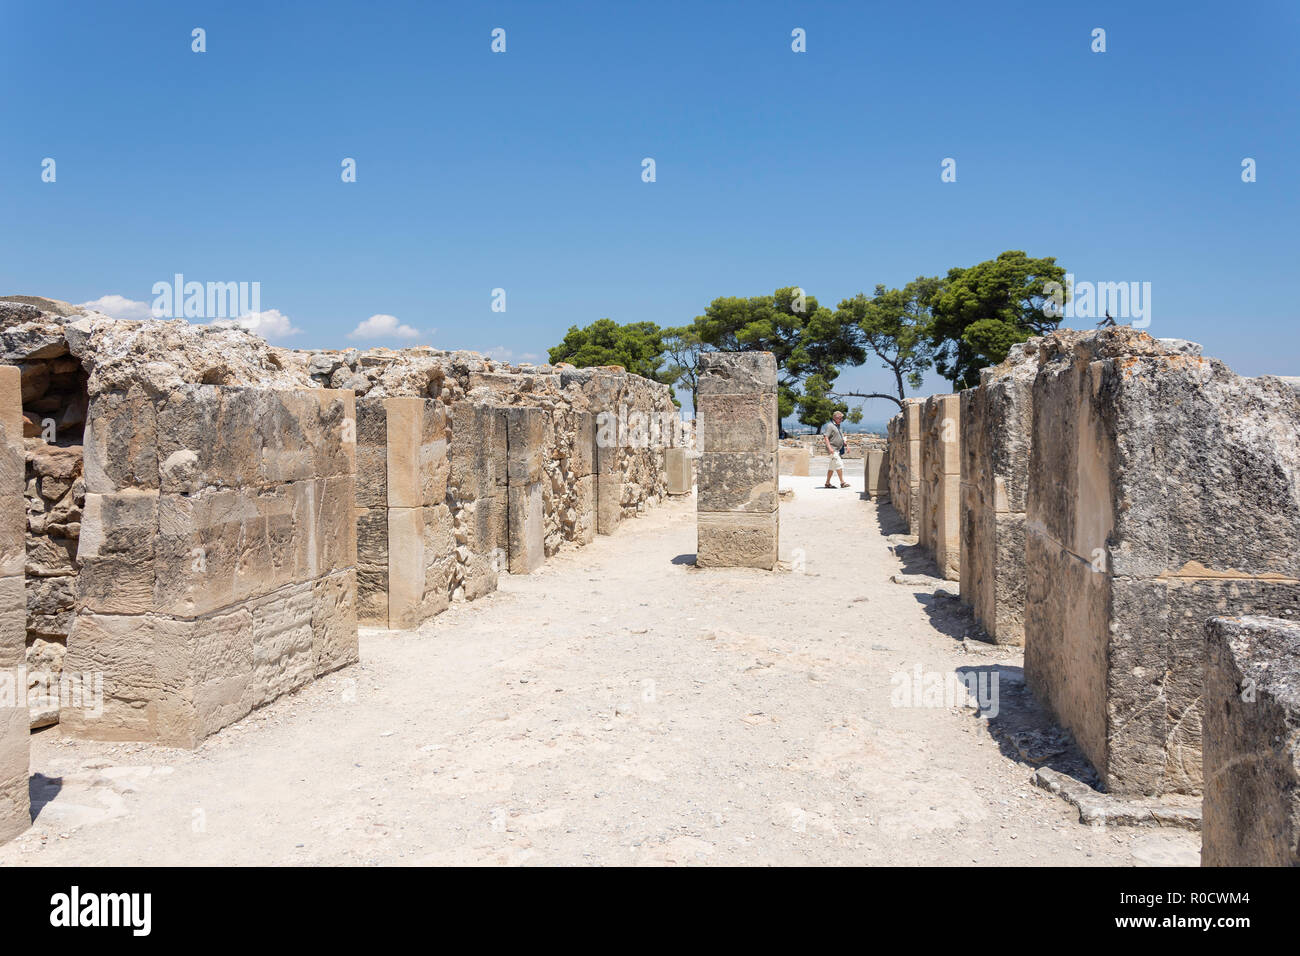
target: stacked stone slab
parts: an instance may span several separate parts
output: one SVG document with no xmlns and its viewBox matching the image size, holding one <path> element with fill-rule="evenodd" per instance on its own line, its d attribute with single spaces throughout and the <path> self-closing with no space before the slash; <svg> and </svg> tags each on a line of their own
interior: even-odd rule
<svg viewBox="0 0 1300 956">
<path fill-rule="evenodd" d="M 971 607 L 987 634 L 999 644 L 1024 644 L 1025 562 L 1025 535 L 1033 380 L 1038 368 L 1036 340 L 1015 346 L 1006 362 L 981 371 L 981 386 L 961 392 L 961 443 L 962 465 L 960 531 L 960 579 L 962 600 Z"/>
<path fill-rule="evenodd" d="M 546 560 L 543 492 L 546 415 L 540 408 L 522 407 L 506 408 L 505 417 L 507 444 L 507 521 L 508 567 L 510 574 L 527 574 L 539 568 Z"/>
<path fill-rule="evenodd" d="M 357 536 L 358 622 L 371 625 L 398 628 L 414 627 L 448 607 L 456 562 L 452 514 L 446 502 L 449 467 L 444 408 L 439 401 L 411 397 L 362 398 L 357 401 Z"/>
<path fill-rule="evenodd" d="M 1208 866 L 1300 866 L 1300 624 L 1293 620 L 1249 616 L 1238 618 L 1215 618 L 1207 623 L 1203 761 L 1202 865 Z"/>
<path fill-rule="evenodd" d="M 888 449 L 866 448 L 864 452 L 864 490 L 868 498 L 880 500 L 889 500 L 891 496 L 889 479 L 890 475 L 889 456 Z"/>
<path fill-rule="evenodd" d="M 452 406 L 451 478 L 458 561 L 457 574 L 465 599 L 474 600 L 496 589 L 508 542 L 508 487 L 506 427 L 499 407 L 465 399 Z"/>
<path fill-rule="evenodd" d="M 0 843 L 11 838 L 29 825 L 29 722 L 25 668 L 25 626 L 24 566 L 25 556 L 24 455 L 22 440 L 21 374 L 16 367 L 0 365 Z"/>
<path fill-rule="evenodd" d="M 697 564 L 702 567 L 744 566 L 771 570 L 777 565 L 779 512 L 777 445 L 778 421 L 775 357 L 769 352 L 715 352 L 701 354 L 697 394 L 698 401 L 697 436 L 700 451 L 697 508 Z"/>
<path fill-rule="evenodd" d="M 690 494 L 694 484 L 693 473 L 693 459 L 689 449 L 682 447 L 673 447 L 665 450 L 665 466 L 667 474 L 668 495 L 681 496 Z"/>
<path fill-rule="evenodd" d="M 778 462 L 780 474 L 785 475 L 806 477 L 810 475 L 811 457 L 808 448 L 797 448 L 782 446 L 778 450 Z"/>
<path fill-rule="evenodd" d="M 1029 685 L 1074 736 L 1110 791 L 1129 795 L 1200 791 L 1204 621 L 1216 615 L 1281 614 L 1300 607 L 1300 397 L 1278 378 L 1242 378 L 1189 343 L 1159 341 L 1127 327 L 1085 334 L 1057 333 L 1044 339 L 1042 364 L 1034 382 L 1026 547 L 1025 667 Z"/>
<path fill-rule="evenodd" d="M 919 508 L 920 504 L 921 454 L 921 412 L 923 399 L 904 399 L 901 411 L 888 422 L 888 480 L 891 502 L 898 513 L 908 524 L 909 533 L 918 535 L 920 526 Z"/>
<path fill-rule="evenodd" d="M 950 580 L 958 580 L 960 565 L 960 512 L 961 490 L 960 418 L 961 408 L 959 395 L 931 395 L 920 408 L 920 474 L 917 512 L 919 521 L 918 542 L 934 559 L 941 575 Z"/>
<path fill-rule="evenodd" d="M 146 740 L 188 748 L 274 698 L 300 688 L 320 675 L 357 660 L 354 489 L 355 463 L 355 410 L 352 392 L 188 384 L 136 398 L 95 391 L 93 376 L 87 442 L 86 497 L 79 554 L 76 612 L 63 673 L 103 674 L 103 707 L 63 708 L 61 723 L 72 734 L 103 739 Z"/>
</svg>

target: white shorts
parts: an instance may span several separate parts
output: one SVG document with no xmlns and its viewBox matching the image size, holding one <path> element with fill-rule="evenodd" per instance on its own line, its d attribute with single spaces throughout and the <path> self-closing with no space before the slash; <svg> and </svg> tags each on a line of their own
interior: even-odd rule
<svg viewBox="0 0 1300 956">
<path fill-rule="evenodd" d="M 843 463 L 841 455 L 837 452 L 833 452 L 829 460 L 828 471 L 839 471 L 843 469 Z"/>
</svg>

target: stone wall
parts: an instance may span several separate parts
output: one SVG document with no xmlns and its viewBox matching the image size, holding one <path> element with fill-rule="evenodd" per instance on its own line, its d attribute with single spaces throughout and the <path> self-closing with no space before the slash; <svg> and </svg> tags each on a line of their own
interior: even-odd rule
<svg viewBox="0 0 1300 956">
<path fill-rule="evenodd" d="M 1026 547 L 1025 669 L 1029 685 L 1076 739 L 1110 791 L 1124 794 L 1195 793 L 1201 789 L 1203 622 L 1212 616 L 1250 614 L 1289 616 L 1300 604 L 1300 396 L 1278 378 L 1244 379 L 1190 345 L 1121 327 L 1087 334 L 1059 332 L 1044 339 L 1042 364 L 1034 382 Z"/>
<path fill-rule="evenodd" d="M 960 503 L 961 499 L 960 410 L 960 396 L 953 394 L 930 396 L 920 408 L 920 474 L 917 511 L 919 521 L 918 542 L 934 559 L 941 575 L 949 580 L 958 580 L 960 563 Z"/>
<path fill-rule="evenodd" d="M 21 373 L 17 367 L 0 366 L 0 843 L 25 830 L 30 822 L 29 785 L 29 724 L 24 667 L 26 620 L 24 586 L 25 545 L 23 493 L 24 473 L 22 437 Z"/>
<path fill-rule="evenodd" d="M 889 421 L 888 428 L 889 497 L 896 511 L 907 523 L 910 534 L 918 534 L 920 525 L 919 510 L 920 499 L 919 488 L 921 473 L 921 399 L 904 399 L 902 410 Z"/>
<path fill-rule="evenodd" d="M 701 567 L 745 566 L 773 570 L 778 560 L 779 505 L 777 448 L 778 416 L 775 357 L 769 352 L 713 352 L 701 354 L 697 392 L 699 459 L 697 510 L 697 565 Z"/>
<path fill-rule="evenodd" d="M 1210 705 L 1204 709 L 1202 864 L 1206 866 L 1300 866 L 1300 625 L 1295 620 L 1249 617 L 1213 619 L 1207 623 L 1205 698 Z"/>
<path fill-rule="evenodd" d="M 84 495 L 83 468 L 83 432 L 88 403 L 87 376 L 79 360 L 71 355 L 61 325 L 78 312 L 72 305 L 29 297 L 25 301 L 0 300 L 0 362 L 16 367 L 21 375 L 21 429 L 12 433 L 25 445 L 26 577 L 26 661 L 31 721 L 34 729 L 58 722 L 58 683 L 73 615 L 77 551 Z"/>
<path fill-rule="evenodd" d="M 961 443 L 960 580 L 962 600 L 970 606 L 987 634 L 999 644 L 1024 644 L 1025 560 L 1025 536 L 1033 382 L 1038 368 L 1037 340 L 1014 347 L 1008 359 L 997 367 L 981 370 L 981 386 L 961 392 Z"/>
<path fill-rule="evenodd" d="M 530 573 L 564 546 L 589 544 L 597 532 L 609 533 L 668 493 L 666 453 L 691 436 L 689 429 L 677 432 L 678 415 L 667 388 L 616 368 L 576 369 L 570 366 L 511 366 L 468 353 L 419 348 L 398 351 L 285 353 L 285 363 L 303 369 L 318 383 L 352 388 L 360 395 L 358 529 L 362 623 L 410 628 L 443 610 L 449 601 L 473 600 L 496 589 L 499 572 Z M 441 506 L 428 497 L 422 504 L 423 552 L 407 506 L 381 500 L 382 472 L 393 461 L 393 418 L 380 410 L 391 402 L 424 402 L 424 458 L 445 456 L 448 477 L 429 492 L 443 495 Z M 397 601 L 385 590 L 400 579 L 406 581 L 407 598 Z M 398 552 L 388 542 L 411 541 Z M 430 451 L 438 432 L 445 443 Z"/>
<path fill-rule="evenodd" d="M 884 449 L 868 449 L 865 455 L 864 466 L 864 491 L 868 498 L 889 500 L 891 494 L 889 483 L 890 472 L 888 448 Z"/>
</svg>

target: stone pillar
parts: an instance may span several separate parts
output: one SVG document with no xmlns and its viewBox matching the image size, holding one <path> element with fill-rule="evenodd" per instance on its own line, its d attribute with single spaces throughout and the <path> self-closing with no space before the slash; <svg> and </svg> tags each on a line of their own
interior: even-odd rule
<svg viewBox="0 0 1300 956">
<path fill-rule="evenodd" d="M 22 439 L 21 376 L 17 366 L 0 366 L 0 843 L 25 830 L 30 824 L 29 782 L 29 719 L 25 670 L 26 643 L 26 603 L 24 590 L 25 536 L 24 472 L 25 458 Z"/>
<path fill-rule="evenodd" d="M 889 460 L 888 449 L 864 449 L 864 488 L 866 495 L 870 498 L 880 500 L 889 500 L 891 496 L 889 480 Z"/>
<path fill-rule="evenodd" d="M 624 474 L 623 463 L 623 439 L 619 408 L 623 395 L 623 376 L 615 372 L 593 371 L 590 382 L 589 396 L 595 420 L 595 434 L 594 456 L 596 480 L 596 527 L 599 534 L 612 534 L 622 519 Z"/>
<path fill-rule="evenodd" d="M 783 475 L 806 477 L 810 475 L 810 464 L 811 456 L 808 448 L 794 448 L 783 446 L 778 448 L 778 457 L 779 473 Z"/>
<path fill-rule="evenodd" d="M 1020 645 L 1024 643 L 1025 559 L 1025 525 L 1033 382 L 1037 369 L 1037 346 L 1016 346 L 1007 362 L 981 371 L 981 386 L 961 392 L 961 533 L 960 576 L 962 600 L 973 608 L 976 619 L 996 643 Z"/>
<path fill-rule="evenodd" d="M 449 472 L 444 409 L 439 401 L 414 397 L 360 398 L 357 403 L 358 474 L 357 487 L 358 579 L 359 621 L 381 627 L 412 628 L 445 609 L 455 560 L 451 514 L 445 499 Z"/>
<path fill-rule="evenodd" d="M 693 486 L 693 462 L 689 450 L 683 447 L 670 447 L 664 450 L 665 465 L 667 480 L 668 494 L 680 496 L 690 494 Z"/>
<path fill-rule="evenodd" d="M 1202 719 L 1204 786 L 1202 829 L 1202 866 L 1300 866 L 1300 624 L 1293 620 L 1249 616 L 1240 618 L 1214 618 L 1207 623 L 1205 701 Z"/>
<path fill-rule="evenodd" d="M 508 479 L 506 467 L 506 424 L 499 407 L 462 399 L 452 406 L 452 430 L 449 483 L 456 506 L 455 524 L 458 586 L 465 599 L 472 600 L 496 590 L 501 557 L 508 546 Z"/>
<path fill-rule="evenodd" d="M 574 489 L 574 513 L 571 521 L 565 521 L 567 536 L 582 545 L 590 544 L 596 536 L 596 515 L 595 438 L 595 414 L 577 410 L 574 414 L 575 430 L 572 459 L 568 466 L 573 475 Z"/>
<path fill-rule="evenodd" d="M 778 418 L 775 357 L 767 352 L 701 353 L 698 390 L 698 438 L 700 450 L 697 510 L 697 565 L 701 567 L 745 566 L 773 570 L 778 560 L 779 504 L 777 450 Z"/>
<path fill-rule="evenodd" d="M 1028 685 L 1075 738 L 1111 793 L 1126 795 L 1200 791 L 1205 622 L 1213 616 L 1292 613 L 1300 604 L 1300 461 L 1296 446 L 1300 409 L 1295 391 L 1276 378 L 1242 378 L 1189 343 L 1158 340 L 1123 326 L 1085 334 L 1061 332 L 1043 339 L 1044 358 L 1034 381 L 1026 529 L 1025 669 Z"/>
<path fill-rule="evenodd" d="M 920 522 L 918 536 L 919 544 L 932 555 L 942 576 L 950 580 L 958 580 L 960 567 L 960 492 L 961 470 L 960 443 L 960 397 L 955 394 L 930 396 L 921 408 L 921 420 L 919 501 L 918 510 Z"/>
<path fill-rule="evenodd" d="M 891 419 L 888 425 L 889 477 L 890 499 L 897 513 L 906 521 L 910 534 L 919 534 L 920 523 L 919 514 L 921 463 L 921 399 L 904 399 L 901 411 Z"/>
<path fill-rule="evenodd" d="M 69 734 L 102 739 L 143 740 L 188 748 L 261 705 L 357 658 L 356 606 L 355 411 L 353 392 L 320 389 L 279 391 L 257 388 L 186 385 L 153 400 L 153 414 L 120 419 L 132 411 L 92 395 L 87 437 L 88 458 L 103 465 L 89 470 L 78 557 L 77 612 L 69 637 L 63 678 L 102 675 L 102 709 L 86 705 L 61 708 L 60 723 Z M 123 458 L 150 445 L 154 473 L 122 469 Z"/>
<path fill-rule="evenodd" d="M 543 508 L 543 492 L 546 413 L 542 408 L 513 406 L 504 411 L 507 436 L 508 518 L 508 569 L 511 574 L 528 574 L 545 563 L 545 518 Z"/>
</svg>

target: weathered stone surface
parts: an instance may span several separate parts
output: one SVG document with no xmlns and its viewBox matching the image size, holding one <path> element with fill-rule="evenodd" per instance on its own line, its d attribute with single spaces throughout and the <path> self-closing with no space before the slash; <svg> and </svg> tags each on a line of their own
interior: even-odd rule
<svg viewBox="0 0 1300 956">
<path fill-rule="evenodd" d="M 543 457 L 546 445 L 546 415 L 542 409 L 527 407 L 511 407 L 504 411 L 507 434 L 507 475 L 509 484 L 529 484 L 540 482 L 543 476 Z"/>
<path fill-rule="evenodd" d="M 24 581 L 24 463 L 18 369 L 0 365 L 0 842 L 6 841 L 30 826 L 28 777 L 29 769 L 29 715 L 23 670 L 26 659 L 26 599 Z"/>
<path fill-rule="evenodd" d="M 1059 333 L 1046 338 L 1033 391 L 1033 420 L 1027 514 L 1026 675 L 1031 688 L 1075 737 L 1111 792 L 1124 794 L 1195 793 L 1201 788 L 1202 623 L 1211 616 L 1282 612 L 1300 606 L 1300 397 L 1280 379 L 1246 379 L 1182 346 L 1170 347 L 1127 327 L 1085 334 Z"/>
<path fill-rule="evenodd" d="M 807 448 L 791 448 L 783 446 L 778 448 L 778 467 L 780 475 L 801 476 L 807 477 L 810 473 L 811 454 Z"/>
<path fill-rule="evenodd" d="M 700 356 L 698 399 L 701 413 L 697 425 L 702 447 L 697 470 L 697 566 L 743 566 L 774 569 L 777 561 L 778 481 L 776 369 L 774 356 L 767 352 L 711 353 Z"/>
<path fill-rule="evenodd" d="M 864 456 L 864 489 L 868 497 L 874 499 L 890 499 L 888 451 L 884 449 L 867 449 Z"/>
<path fill-rule="evenodd" d="M 1300 866 L 1300 624 L 1293 620 L 1248 616 L 1210 619 L 1206 627 L 1203 725 L 1204 735 L 1204 776 L 1202 866 Z"/>
<path fill-rule="evenodd" d="M 1001 644 L 1024 644 L 1025 559 L 1024 530 L 1028 480 L 1033 381 L 1038 369 L 1036 340 L 1016 346 L 1007 361 L 994 368 L 982 370 L 981 386 L 961 392 L 961 595 L 989 636 Z"/>
<path fill-rule="evenodd" d="M 389 584 L 388 508 L 382 507 L 357 508 L 357 616 L 360 623 L 387 628 L 389 616 L 388 593 Z"/>
<path fill-rule="evenodd" d="M 746 512 L 711 513 L 697 512 L 698 534 L 696 562 L 698 567 L 748 567 L 770 570 L 777 564 L 779 529 L 779 511 L 764 513 Z"/>
<path fill-rule="evenodd" d="M 666 448 L 664 454 L 668 483 L 668 495 L 687 495 L 691 493 L 694 482 L 693 468 L 694 462 L 690 453 L 686 448 L 678 447 Z"/>
<path fill-rule="evenodd" d="M 921 412 L 921 473 L 919 485 L 919 544 L 932 555 L 943 576 L 950 580 L 958 580 L 960 565 L 960 490 L 961 472 L 960 449 L 960 397 L 954 394 L 930 396 L 923 405 Z"/>
<path fill-rule="evenodd" d="M 509 490 L 509 570 L 511 574 L 527 574 L 539 568 L 545 562 L 544 537 L 544 518 L 541 482 L 517 483 L 512 481 Z"/>
<path fill-rule="evenodd" d="M 770 512 L 778 507 L 778 478 L 776 470 L 776 457 L 773 449 L 744 452 L 704 452 L 699 459 L 699 478 L 698 507 L 700 511 L 719 512 L 737 511 Z"/>
<path fill-rule="evenodd" d="M 889 477 L 890 500 L 898 514 L 908 523 L 909 533 L 919 535 L 920 521 L 921 439 L 921 399 L 904 399 L 901 411 L 891 419 L 888 425 Z"/>
</svg>

